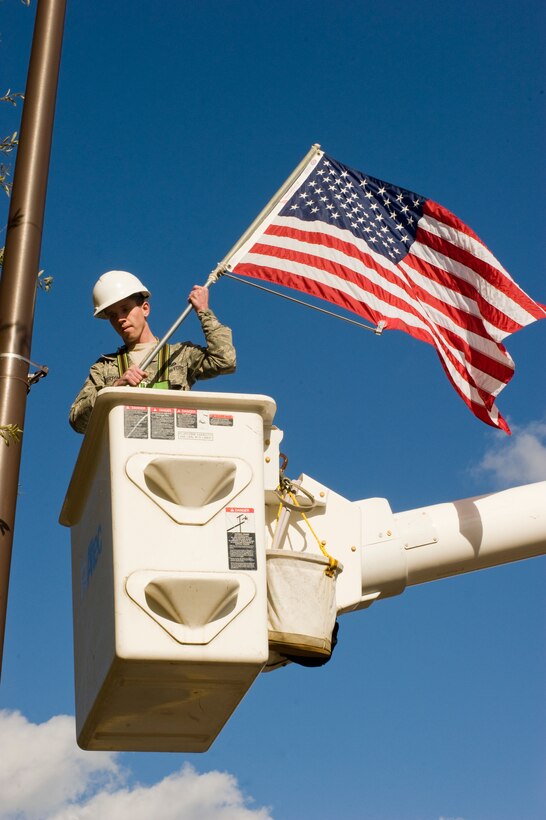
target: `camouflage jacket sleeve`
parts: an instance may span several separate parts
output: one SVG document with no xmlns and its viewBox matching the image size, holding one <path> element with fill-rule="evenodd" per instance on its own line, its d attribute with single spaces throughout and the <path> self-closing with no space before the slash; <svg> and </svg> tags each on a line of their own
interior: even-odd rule
<svg viewBox="0 0 546 820">
<path fill-rule="evenodd" d="M 70 424 L 76 432 L 85 433 L 98 393 L 103 387 L 112 386 L 119 376 L 116 357 L 112 356 L 104 356 L 91 367 L 89 374 L 82 388 L 71 407 L 69 417 Z"/>
<path fill-rule="evenodd" d="M 198 380 L 211 378 L 219 375 L 233 373 L 236 367 L 236 353 L 232 341 L 232 332 L 227 326 L 222 325 L 211 310 L 207 310 L 198 312 L 206 342 L 206 348 L 187 342 L 172 347 L 177 349 L 170 368 L 170 377 L 173 387 L 189 388 Z"/>
</svg>

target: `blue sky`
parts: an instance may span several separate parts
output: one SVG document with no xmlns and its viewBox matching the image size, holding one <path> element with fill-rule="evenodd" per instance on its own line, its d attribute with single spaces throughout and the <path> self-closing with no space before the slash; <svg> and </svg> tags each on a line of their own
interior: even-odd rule
<svg viewBox="0 0 546 820">
<path fill-rule="evenodd" d="M 260 677 L 209 752 L 203 755 L 78 753 L 71 718 L 74 713 L 69 533 L 56 523 L 81 440 L 67 425 L 68 408 L 96 356 L 115 345 L 110 327 L 91 318 L 91 287 L 103 271 L 118 267 L 138 274 L 153 292 L 152 327 L 161 335 L 181 311 L 191 285 L 204 280 L 315 141 L 347 165 L 436 199 L 470 225 L 528 294 L 545 304 L 544 50 L 545 10 L 540 2 L 344 2 L 146 2 L 68 3 L 41 265 L 55 280 L 50 294 L 38 293 L 32 359 L 49 367 L 51 375 L 31 390 L 27 411 L 0 703 L 3 753 L 0 792 L 10 797 L 0 817 L 100 817 L 232 818 L 410 820 L 532 820 L 544 816 L 546 804 L 544 557 L 415 588 L 340 620 L 340 641 L 331 663 L 318 671 L 291 667 Z M 477 421 L 451 389 L 432 348 L 397 332 L 374 335 L 224 279 L 211 292 L 213 308 L 233 329 L 238 352 L 238 373 L 206 384 L 209 390 L 272 395 L 292 477 L 304 472 L 351 500 L 385 496 L 395 512 L 546 478 L 546 323 L 538 322 L 506 340 L 517 372 L 497 402 L 513 431 L 511 438 Z M 0 6 L 2 88 L 24 89 L 35 8 L 6 0 Z M 18 128 L 19 110 L 2 108 L 2 136 Z M 199 325 L 192 315 L 178 336 L 199 340 Z"/>
</svg>

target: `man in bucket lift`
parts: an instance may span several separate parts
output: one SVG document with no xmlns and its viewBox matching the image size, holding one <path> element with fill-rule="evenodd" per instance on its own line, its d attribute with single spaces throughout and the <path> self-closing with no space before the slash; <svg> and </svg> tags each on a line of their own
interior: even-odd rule
<svg viewBox="0 0 546 820">
<path fill-rule="evenodd" d="M 123 386 L 189 390 L 196 381 L 235 372 L 236 354 L 232 342 L 231 330 L 220 323 L 210 308 L 208 288 L 195 285 L 190 293 L 188 300 L 199 317 L 207 345 L 204 347 L 187 342 L 164 345 L 145 372 L 139 367 L 158 342 L 148 324 L 150 292 L 136 276 L 128 272 L 113 270 L 102 275 L 93 288 L 94 318 L 108 319 L 125 344 L 115 353 L 102 355 L 92 367 L 82 389 L 71 407 L 69 421 L 75 431 L 85 433 L 98 392 L 104 387 Z"/>
</svg>

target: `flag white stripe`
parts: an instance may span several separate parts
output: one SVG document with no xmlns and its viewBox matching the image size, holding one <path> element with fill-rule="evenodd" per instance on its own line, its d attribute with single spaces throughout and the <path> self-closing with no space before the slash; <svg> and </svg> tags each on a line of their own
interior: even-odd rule
<svg viewBox="0 0 546 820">
<path fill-rule="evenodd" d="M 428 293 L 434 298 L 442 302 L 447 306 L 467 313 L 481 320 L 480 312 L 476 301 L 458 291 L 448 287 L 432 279 L 410 265 L 405 264 L 403 260 L 397 264 L 406 272 L 408 284 L 414 283 L 420 288 Z"/>
<path fill-rule="evenodd" d="M 338 264 L 351 269 L 358 275 L 368 279 L 381 290 L 390 293 L 394 297 L 414 306 L 414 302 L 403 286 L 390 282 L 374 269 L 368 266 L 360 259 L 335 248 L 327 248 L 322 245 L 307 243 L 305 239 L 299 239 L 295 237 L 266 235 L 259 239 L 259 244 L 273 248 L 279 248 L 317 257 L 329 263 Z M 365 290 L 360 288 L 347 280 L 325 271 L 323 283 L 328 284 L 327 277 L 336 278 L 335 288 L 353 295 L 347 288 L 354 287 L 358 290 L 354 298 L 366 303 L 368 296 L 374 297 Z M 360 242 L 360 251 L 367 254 L 382 267 L 390 270 L 397 279 L 403 283 L 403 278 L 398 270 L 391 266 L 381 255 L 374 253 L 372 249 Z M 289 273 L 294 270 L 294 266 L 302 264 L 289 260 L 284 260 L 273 254 L 278 268 L 277 262 L 283 263 L 282 269 Z M 323 232 L 328 233 L 341 241 L 347 242 L 347 236 L 350 232 L 339 231 L 335 233 L 331 230 Z M 302 222 L 288 226 L 295 230 L 302 230 Z M 258 256 L 255 252 L 247 255 L 246 261 Z M 303 269 L 308 270 L 313 268 L 303 265 Z M 265 254 L 264 259 L 270 258 Z"/>
</svg>

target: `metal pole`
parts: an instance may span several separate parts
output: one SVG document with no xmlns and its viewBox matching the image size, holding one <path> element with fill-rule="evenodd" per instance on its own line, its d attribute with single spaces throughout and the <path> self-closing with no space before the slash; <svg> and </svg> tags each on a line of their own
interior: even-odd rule
<svg viewBox="0 0 546 820">
<path fill-rule="evenodd" d="M 66 3 L 66 0 L 38 0 L 18 149 L 7 229 L 3 273 L 0 282 L 0 425 L 14 425 L 23 430 L 26 406 L 29 364 L 47 182 Z M 0 673 L 3 650 L 11 558 L 22 444 L 11 442 L 8 447 L 0 440 Z"/>
</svg>

